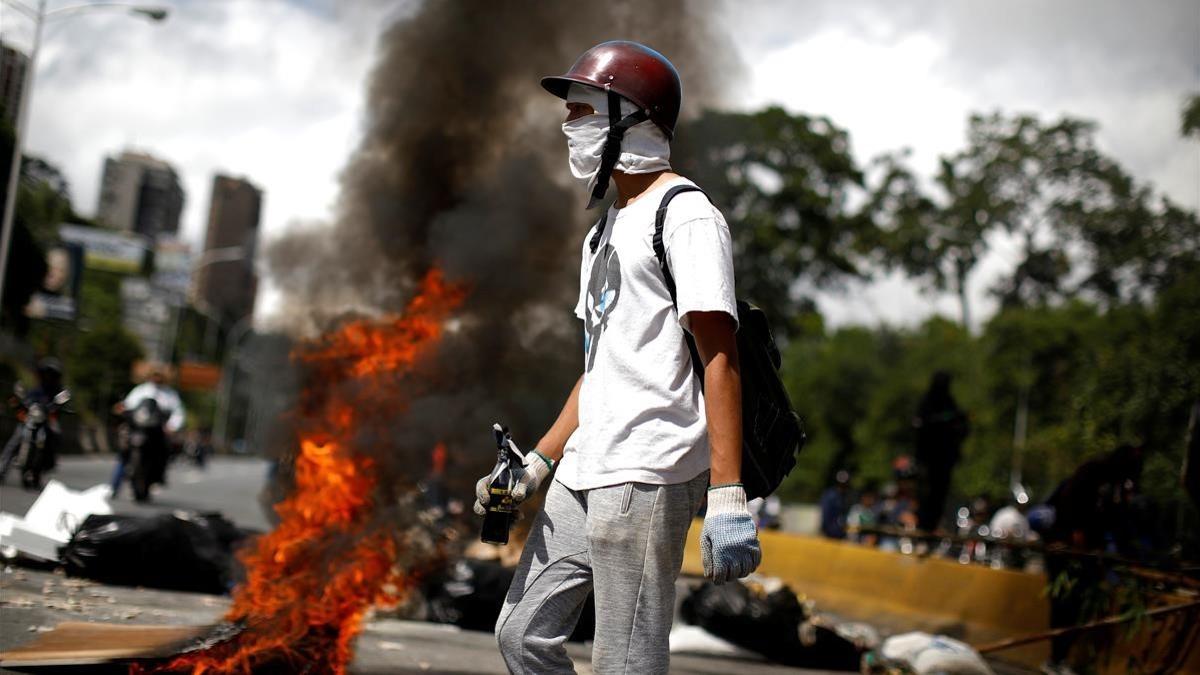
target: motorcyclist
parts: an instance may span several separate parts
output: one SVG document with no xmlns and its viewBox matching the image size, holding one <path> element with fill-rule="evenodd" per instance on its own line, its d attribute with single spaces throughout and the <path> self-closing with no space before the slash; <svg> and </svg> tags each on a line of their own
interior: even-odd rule
<svg viewBox="0 0 1200 675">
<path fill-rule="evenodd" d="M 186 412 L 178 393 L 166 383 L 167 373 L 165 365 L 155 363 L 150 366 L 147 381 L 135 386 L 122 401 L 114 405 L 114 413 L 121 414 L 134 410 L 147 399 L 153 399 L 166 419 L 164 425 L 165 439 L 169 446 L 171 438 L 183 428 L 186 418 Z M 130 458 L 130 450 L 127 444 L 123 444 L 111 481 L 112 498 L 116 497 L 124 479 L 128 462 Z M 168 447 L 161 448 L 164 463 Z"/>
<path fill-rule="evenodd" d="M 38 385 L 24 394 L 23 400 L 16 401 L 15 406 L 20 407 L 36 403 L 48 408 L 55 397 L 63 390 L 63 368 L 61 362 L 53 357 L 46 357 L 37 362 L 36 373 Z M 57 450 L 61 434 L 61 428 L 56 415 L 51 415 L 47 421 L 45 442 L 40 460 L 43 469 L 50 469 L 56 464 Z M 8 471 L 17 457 L 22 437 L 22 428 L 19 424 L 0 453 L 0 483 L 3 483 Z"/>
</svg>

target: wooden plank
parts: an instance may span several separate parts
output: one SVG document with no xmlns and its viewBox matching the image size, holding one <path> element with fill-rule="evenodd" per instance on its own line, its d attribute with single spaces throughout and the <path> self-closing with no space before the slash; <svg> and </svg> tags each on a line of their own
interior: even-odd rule
<svg viewBox="0 0 1200 675">
<path fill-rule="evenodd" d="M 101 664 L 119 660 L 164 658 L 175 655 L 182 649 L 207 635 L 213 626 L 147 625 L 106 624 L 79 622 L 63 622 L 52 630 L 41 634 L 27 645 L 0 653 L 0 666 L 9 667 L 32 666 L 64 666 Z"/>
</svg>

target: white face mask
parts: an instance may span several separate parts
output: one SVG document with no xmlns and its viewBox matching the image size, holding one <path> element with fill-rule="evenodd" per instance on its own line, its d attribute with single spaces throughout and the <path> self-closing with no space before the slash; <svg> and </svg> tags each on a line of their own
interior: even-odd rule
<svg viewBox="0 0 1200 675">
<path fill-rule="evenodd" d="M 562 124 L 562 130 L 567 137 L 570 170 L 576 178 L 586 181 L 589 191 L 593 188 L 599 169 L 609 127 L 606 94 L 599 89 L 572 84 L 568 93 L 567 102 L 589 103 L 597 113 Z M 614 170 L 632 174 L 650 173 L 669 169 L 670 145 L 665 135 L 657 125 L 648 120 L 637 124 L 626 131 L 621 146 L 621 153 Z M 631 102 L 622 98 L 622 116 L 632 113 L 636 109 Z"/>
</svg>

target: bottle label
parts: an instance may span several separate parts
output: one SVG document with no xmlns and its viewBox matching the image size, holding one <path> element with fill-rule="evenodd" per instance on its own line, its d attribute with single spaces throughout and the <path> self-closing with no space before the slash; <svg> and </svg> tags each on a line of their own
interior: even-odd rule
<svg viewBox="0 0 1200 675">
<path fill-rule="evenodd" d="M 497 511 L 503 511 L 507 512 L 515 509 L 511 495 L 511 491 L 507 488 L 492 487 L 488 489 L 491 497 L 489 503 L 488 510 Z"/>
</svg>

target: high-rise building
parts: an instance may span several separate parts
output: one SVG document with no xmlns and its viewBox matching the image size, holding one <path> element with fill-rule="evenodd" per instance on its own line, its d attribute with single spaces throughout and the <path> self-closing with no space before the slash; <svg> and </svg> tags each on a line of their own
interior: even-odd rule
<svg viewBox="0 0 1200 675">
<path fill-rule="evenodd" d="M 26 55 L 6 44 L 0 43 L 0 105 L 3 109 L 4 118 L 8 125 L 15 127 L 24 88 L 25 80 L 29 61 Z"/>
<path fill-rule="evenodd" d="M 258 234 L 262 194 L 260 190 L 245 179 L 216 175 L 213 182 L 211 202 L 204 249 L 196 279 L 196 299 L 203 309 L 213 313 L 223 321 L 234 322 L 253 313 L 257 284 L 253 263 Z M 236 259 L 223 260 L 219 249 L 231 250 Z M 240 247 L 244 252 L 240 257 L 232 250 Z M 205 257 L 218 261 L 209 262 Z"/>
<path fill-rule="evenodd" d="M 125 151 L 118 157 L 107 157 L 105 162 L 96 219 L 110 226 L 156 239 L 162 235 L 175 235 L 179 229 L 179 222 L 184 202 L 184 192 L 177 174 L 168 163 L 143 153 Z"/>
</svg>

